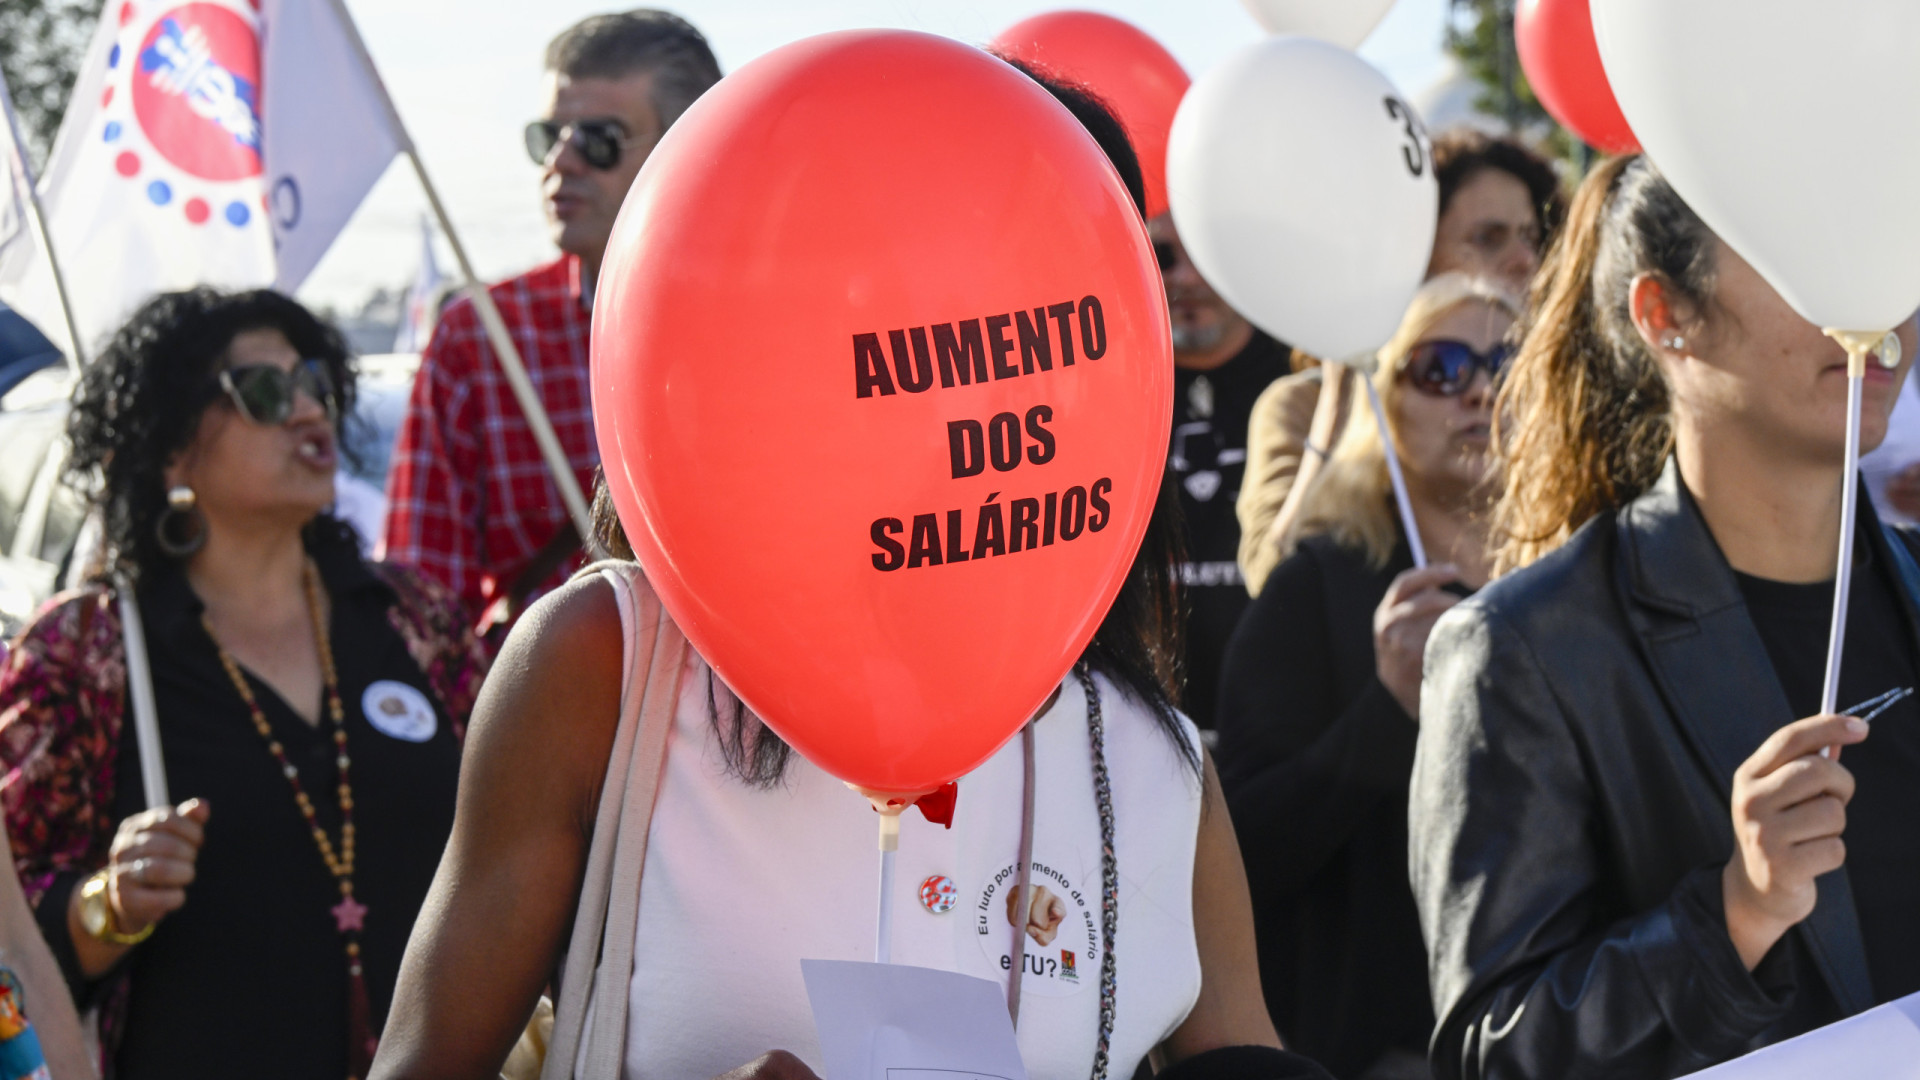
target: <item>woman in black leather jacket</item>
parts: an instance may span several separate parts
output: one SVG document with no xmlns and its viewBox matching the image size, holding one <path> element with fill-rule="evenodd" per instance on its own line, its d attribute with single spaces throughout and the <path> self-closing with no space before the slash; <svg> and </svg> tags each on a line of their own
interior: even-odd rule
<svg viewBox="0 0 1920 1080">
<path fill-rule="evenodd" d="M 1528 331 L 1497 404 L 1504 486 L 1494 519 L 1500 569 L 1518 568 L 1443 617 L 1429 642 L 1409 814 L 1412 868 L 1438 1022 L 1429 1055 L 1437 1077 L 1677 1076 L 1920 989 L 1920 710 L 1909 697 L 1873 723 L 1817 713 L 1840 520 L 1845 395 L 1845 356 L 1701 223 L 1646 160 L 1611 161 L 1587 179 L 1537 286 Z M 1882 529 L 1863 498 L 1840 699 L 1844 706 L 1920 681 L 1909 541 Z M 1861 445 L 1879 443 L 1906 364 L 1891 371 L 1869 364 Z M 1916 352 L 1912 321 L 1899 330 L 1903 356 Z"/>
</svg>

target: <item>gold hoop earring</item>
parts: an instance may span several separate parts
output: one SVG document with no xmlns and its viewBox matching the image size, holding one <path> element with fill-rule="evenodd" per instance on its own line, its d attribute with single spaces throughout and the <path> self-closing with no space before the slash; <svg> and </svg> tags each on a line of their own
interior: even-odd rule
<svg viewBox="0 0 1920 1080">
<path fill-rule="evenodd" d="M 192 555 L 204 545 L 207 533 L 207 523 L 204 515 L 197 507 L 197 496 L 189 486 L 179 485 L 169 489 L 167 493 L 167 508 L 160 516 L 155 525 L 155 539 L 162 552 L 173 558 L 181 559 Z"/>
</svg>

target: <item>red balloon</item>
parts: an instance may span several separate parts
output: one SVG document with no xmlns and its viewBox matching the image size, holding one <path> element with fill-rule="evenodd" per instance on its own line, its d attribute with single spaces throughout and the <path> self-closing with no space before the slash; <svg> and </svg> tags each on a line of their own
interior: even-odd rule
<svg viewBox="0 0 1920 1080">
<path fill-rule="evenodd" d="M 643 568 L 689 639 L 747 704 L 807 758 L 852 785 L 881 792 L 927 792 L 979 765 L 1021 727 L 1084 650 L 1132 564 L 1158 489 L 1171 414 L 1172 346 L 1160 277 L 1138 212 L 1096 143 L 1045 90 L 990 54 L 945 38 L 904 31 L 849 31 L 800 40 L 746 64 L 700 98 L 655 148 L 621 209 L 598 281 L 592 336 L 593 412 L 609 490 Z"/>
<path fill-rule="evenodd" d="M 1177 60 L 1152 37 L 1125 20 L 1089 11 L 1058 11 L 1031 17 L 1005 30 L 990 43 L 988 48 L 1084 84 L 1096 92 L 1116 111 L 1138 155 L 1143 173 L 1148 217 L 1156 217 L 1169 209 L 1165 189 L 1166 148 L 1173 118 L 1191 81 Z"/>
<path fill-rule="evenodd" d="M 1515 15 L 1516 46 L 1521 65 L 1536 96 L 1554 118 L 1588 143 L 1608 153 L 1638 152 L 1639 144 L 1614 97 L 1599 55 L 1588 0 L 1520 0 Z"/>
</svg>

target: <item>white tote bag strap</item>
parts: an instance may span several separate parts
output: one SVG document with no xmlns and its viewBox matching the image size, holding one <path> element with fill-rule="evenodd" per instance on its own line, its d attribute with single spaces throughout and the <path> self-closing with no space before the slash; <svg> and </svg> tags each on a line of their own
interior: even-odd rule
<svg viewBox="0 0 1920 1080">
<path fill-rule="evenodd" d="M 564 967 L 552 1038 L 541 1075 L 543 1080 L 617 1080 L 623 1070 L 629 983 L 631 979 L 641 877 L 653 809 L 678 696 L 678 684 L 685 653 L 685 640 L 631 563 L 605 563 L 596 567 L 614 589 L 622 622 L 624 649 L 621 715 L 604 782 L 572 937 Z"/>
<path fill-rule="evenodd" d="M 145 642 L 143 624 L 133 589 L 124 577 L 116 576 L 114 584 L 121 619 L 125 659 L 126 699 L 130 702 L 140 760 L 141 776 L 148 808 L 171 806 L 161 747 L 151 669 Z"/>
</svg>

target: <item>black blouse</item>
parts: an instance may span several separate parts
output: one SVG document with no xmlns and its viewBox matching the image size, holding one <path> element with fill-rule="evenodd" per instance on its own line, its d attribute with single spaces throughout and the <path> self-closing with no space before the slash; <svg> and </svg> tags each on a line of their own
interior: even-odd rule
<svg viewBox="0 0 1920 1080">
<path fill-rule="evenodd" d="M 1920 818 L 1920 698 L 1906 697 L 1874 719 L 1869 739 L 1844 751 L 1841 763 L 1855 775 L 1856 791 L 1846 813 L 1846 862 L 1876 1002 L 1884 1003 L 1920 990 L 1920 846 L 1913 834 Z M 1857 544 L 1837 708 L 1845 710 L 1888 690 L 1920 686 L 1915 664 L 1916 646 L 1897 599 L 1903 584 L 1875 558 L 1874 547 L 1863 536 Z M 1795 717 L 1818 713 L 1833 604 L 1834 582 L 1793 585 L 1734 572 L 1747 606 Z"/>
<path fill-rule="evenodd" d="M 115 1069 L 126 1080 L 250 1075 L 335 1080 L 346 1074 L 347 978 L 344 943 L 330 910 L 340 897 L 292 794 L 201 624 L 202 605 L 180 571 L 150 581 L 140 589 L 170 796 L 176 804 L 197 796 L 210 804 L 211 814 L 185 905 L 130 954 L 129 1002 Z M 330 634 L 348 736 L 357 841 L 354 895 L 368 908 L 360 941 L 375 1030 L 384 1023 L 407 938 L 435 871 L 453 821 L 460 749 L 447 715 L 387 614 L 396 596 L 350 549 L 318 542 L 312 551 L 331 600 Z M 312 800 L 318 820 L 338 847 L 337 769 L 329 722 L 307 725 L 268 684 L 249 676 L 255 698 Z M 134 724 L 124 724 L 113 813 L 116 822 L 145 809 Z"/>
</svg>

